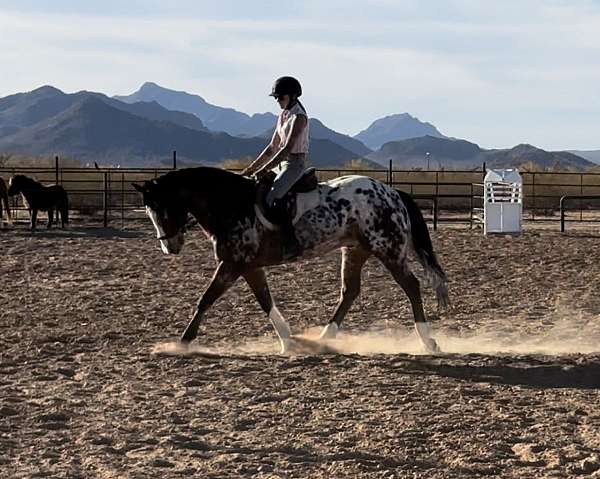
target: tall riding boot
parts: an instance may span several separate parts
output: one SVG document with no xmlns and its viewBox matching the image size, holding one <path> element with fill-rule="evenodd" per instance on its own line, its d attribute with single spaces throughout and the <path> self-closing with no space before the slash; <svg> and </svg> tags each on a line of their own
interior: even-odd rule
<svg viewBox="0 0 600 479">
<path fill-rule="evenodd" d="M 282 249 L 282 255 L 284 259 L 290 259 L 299 256 L 302 252 L 302 247 L 295 234 L 294 226 L 293 226 L 291 218 L 286 217 L 280 224 L 280 228 Z"/>
<path fill-rule="evenodd" d="M 296 237 L 292 220 L 286 206 L 285 201 L 281 200 L 276 200 L 272 206 L 271 211 L 272 216 L 280 228 L 280 239 L 283 258 L 287 259 L 295 257 L 300 254 L 302 249 Z"/>
</svg>

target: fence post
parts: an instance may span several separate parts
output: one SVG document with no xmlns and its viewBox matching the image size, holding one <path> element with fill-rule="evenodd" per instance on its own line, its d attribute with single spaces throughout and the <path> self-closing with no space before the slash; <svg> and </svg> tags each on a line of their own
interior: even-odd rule
<svg viewBox="0 0 600 479">
<path fill-rule="evenodd" d="M 55 157 L 55 182 L 58 186 L 59 182 L 59 158 L 57 154 Z"/>
<path fill-rule="evenodd" d="M 172 166 L 173 170 L 176 170 L 177 168 L 177 155 L 176 150 L 173 150 L 173 159 Z"/>
<path fill-rule="evenodd" d="M 584 174 L 580 173 L 580 196 L 583 196 L 583 175 Z M 583 220 L 583 205 L 581 200 L 579 201 L 580 215 L 580 222 L 584 221 Z"/>
<path fill-rule="evenodd" d="M 393 166 L 392 159 L 389 159 L 388 178 L 389 178 L 388 183 L 389 187 L 393 185 Z"/>
<path fill-rule="evenodd" d="M 537 202 L 536 201 L 535 176 L 535 172 L 532 172 L 532 221 L 536 220 L 535 219 L 536 206 Z"/>
<path fill-rule="evenodd" d="M 121 176 L 121 229 L 124 229 L 124 219 L 125 199 L 124 175 L 124 173 L 122 173 Z"/>
<path fill-rule="evenodd" d="M 108 207 L 109 209 L 108 200 L 108 173 L 106 170 L 104 173 L 104 179 L 103 184 L 104 182 L 103 195 L 103 226 L 106 228 L 108 225 Z"/>
<path fill-rule="evenodd" d="M 473 214 L 473 210 L 474 206 L 473 199 L 474 192 L 473 183 L 471 183 L 470 190 L 470 229 L 473 229 L 473 223 L 474 219 Z"/>
<path fill-rule="evenodd" d="M 560 214 L 560 229 L 561 233 L 564 233 L 565 229 L 565 218 L 564 203 L 567 197 L 563 196 L 564 197 L 561 197 L 559 202 Z"/>
</svg>

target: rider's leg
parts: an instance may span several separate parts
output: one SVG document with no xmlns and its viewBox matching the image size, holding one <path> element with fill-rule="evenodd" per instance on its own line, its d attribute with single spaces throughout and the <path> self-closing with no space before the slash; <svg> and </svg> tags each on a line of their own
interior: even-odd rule
<svg viewBox="0 0 600 479">
<path fill-rule="evenodd" d="M 285 205 L 278 203 L 302 175 L 305 169 L 305 160 L 304 155 L 290 155 L 289 160 L 282 162 L 279 174 L 275 179 L 272 187 L 266 197 L 267 204 L 271 208 L 275 207 L 277 210 L 277 217 L 280 228 L 281 234 L 282 249 L 284 257 L 293 257 L 299 255 L 301 251 L 301 246 L 297 240 L 292 222 L 293 219 L 284 210 Z"/>
<path fill-rule="evenodd" d="M 270 191 L 266 195 L 267 206 L 272 207 L 275 200 L 283 198 L 295 183 L 301 177 L 305 170 L 306 164 L 304 155 L 289 155 L 288 160 L 283 161 L 279 167 L 279 171 L 274 181 Z"/>
</svg>

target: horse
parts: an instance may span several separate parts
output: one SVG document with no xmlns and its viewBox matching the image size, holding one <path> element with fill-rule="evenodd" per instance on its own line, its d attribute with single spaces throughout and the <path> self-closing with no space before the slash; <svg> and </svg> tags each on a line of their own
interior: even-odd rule
<svg viewBox="0 0 600 479">
<path fill-rule="evenodd" d="M 63 229 L 68 222 L 68 197 L 66 192 L 62 186 L 58 185 L 53 185 L 45 186 L 29 177 L 22 175 L 14 175 L 9 181 L 8 195 L 12 196 L 20 193 L 23 199 L 24 204 L 30 213 L 31 219 L 31 230 L 35 231 L 37 219 L 37 214 L 39 210 L 48 212 L 48 220 L 47 227 L 51 228 L 53 223 L 54 209 L 57 209 L 57 219 L 60 212 L 61 226 Z"/>
<path fill-rule="evenodd" d="M 4 225 L 3 224 L 3 205 L 6 210 L 6 214 L 9 225 L 12 223 L 11 212 L 9 202 L 8 192 L 6 184 L 3 178 L 0 177 L 0 226 Z"/>
<path fill-rule="evenodd" d="M 344 318 L 360 291 L 361 270 L 367 259 L 373 256 L 381 261 L 407 295 L 411 303 L 416 333 L 426 352 L 435 353 L 440 351 L 436 341 L 431 337 L 422 301 L 419 281 L 408 267 L 407 255 L 412 249 L 434 287 L 439 309 L 449 305 L 447 279 L 433 249 L 427 225 L 418 207 L 410 196 L 370 177 L 354 175 L 341 177 L 322 183 L 315 181 L 313 191 L 287 194 L 296 197 L 294 230 L 301 247 L 301 254 L 291 258 L 283 256 L 277 227 L 270 222 L 261 207 L 261 183 L 237 173 L 213 167 L 200 167 L 173 171 L 142 184 L 131 184 L 142 196 L 143 203 L 156 232 L 162 251 L 166 254 L 179 254 L 182 250 L 186 232 L 191 224 L 198 223 L 212 242 L 217 265 L 210 283 L 202 295 L 180 340 L 185 348 L 197 337 L 201 320 L 209 308 L 241 277 L 245 279 L 259 304 L 270 320 L 280 341 L 282 354 L 290 350 L 291 329 L 279 311 L 271 295 L 264 267 L 317 257 L 340 247 L 342 252 L 341 278 L 342 282 L 340 298 L 332 316 L 321 332 L 319 339 L 325 342 L 335 338 Z"/>
</svg>

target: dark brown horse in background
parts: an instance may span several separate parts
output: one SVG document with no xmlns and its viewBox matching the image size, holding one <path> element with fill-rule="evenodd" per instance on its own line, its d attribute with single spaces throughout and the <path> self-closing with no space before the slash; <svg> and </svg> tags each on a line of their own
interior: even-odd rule
<svg viewBox="0 0 600 479">
<path fill-rule="evenodd" d="M 54 210 L 57 209 L 57 219 L 60 212 L 61 226 L 63 229 L 68 222 L 68 197 L 66 192 L 62 186 L 58 185 L 53 185 L 45 186 L 29 177 L 22 175 L 16 175 L 9 180 L 8 195 L 12 196 L 21 193 L 24 204 L 29 211 L 31 216 L 31 231 L 35 230 L 36 226 L 38 210 L 44 211 L 48 212 L 48 220 L 47 227 L 51 229 L 53 221 Z"/>
<path fill-rule="evenodd" d="M 3 226 L 3 206 L 6 210 L 6 214 L 7 218 L 9 224 L 12 223 L 11 213 L 9 204 L 9 200 L 7 187 L 5 182 L 0 176 L 0 227 Z"/>
</svg>

